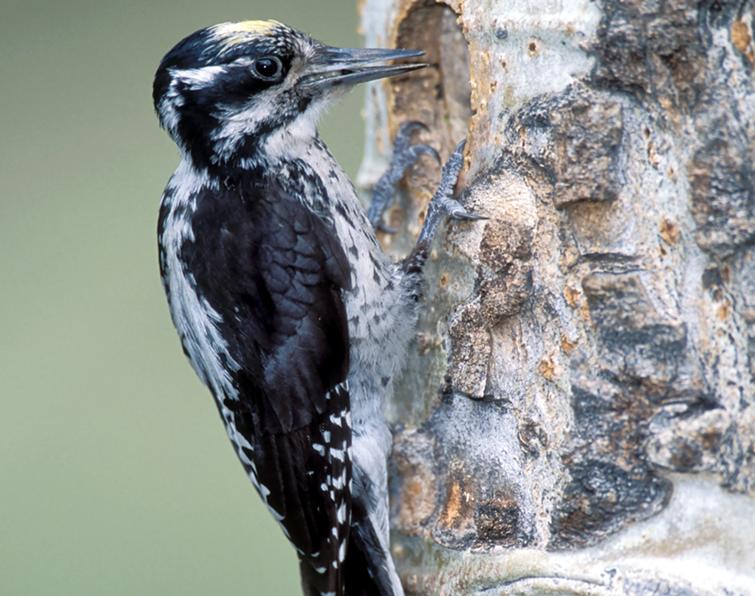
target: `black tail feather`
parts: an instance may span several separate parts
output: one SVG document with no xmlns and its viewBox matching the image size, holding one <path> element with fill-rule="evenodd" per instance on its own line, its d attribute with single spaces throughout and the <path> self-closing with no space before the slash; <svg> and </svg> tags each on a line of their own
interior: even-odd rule
<svg viewBox="0 0 755 596">
<path fill-rule="evenodd" d="M 341 571 L 336 572 L 337 576 L 330 582 L 331 585 L 324 587 L 324 580 L 323 575 L 317 573 L 310 562 L 300 558 L 299 562 L 302 590 L 304 596 L 321 596 L 326 593 L 338 596 L 345 596 L 349 593 L 344 591 L 343 584 L 343 575 Z"/>
<path fill-rule="evenodd" d="M 386 554 L 381 547 L 380 542 L 373 526 L 360 503 L 354 501 L 352 512 L 352 524 L 349 536 L 349 545 L 343 570 L 347 596 L 393 596 L 394 593 L 386 562 Z"/>
<path fill-rule="evenodd" d="M 336 596 L 394 596 L 391 580 L 385 563 L 385 556 L 373 527 L 367 518 L 353 524 L 351 528 L 346 558 L 341 568 L 341 577 L 344 587 L 344 591 L 335 591 Z M 304 596 L 321 596 L 323 587 L 323 577 L 314 570 L 310 562 L 300 559 L 300 568 L 302 588 Z"/>
</svg>

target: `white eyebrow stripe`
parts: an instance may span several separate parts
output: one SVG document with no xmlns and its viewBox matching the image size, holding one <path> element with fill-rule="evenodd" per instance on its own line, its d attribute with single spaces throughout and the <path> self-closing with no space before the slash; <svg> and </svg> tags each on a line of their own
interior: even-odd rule
<svg viewBox="0 0 755 596">
<path fill-rule="evenodd" d="M 196 68 L 184 69 L 170 69 L 170 73 L 174 81 L 179 81 L 189 86 L 193 89 L 200 89 L 206 87 L 210 84 L 221 74 L 226 70 L 226 66 L 215 65 Z"/>
</svg>

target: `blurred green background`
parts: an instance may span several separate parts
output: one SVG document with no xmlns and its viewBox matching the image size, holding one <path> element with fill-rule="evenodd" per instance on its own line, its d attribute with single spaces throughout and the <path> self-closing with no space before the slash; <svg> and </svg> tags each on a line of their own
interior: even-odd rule
<svg viewBox="0 0 755 596">
<path fill-rule="evenodd" d="M 177 150 L 157 124 L 151 104 L 151 78 L 161 57 L 178 40 L 195 29 L 221 21 L 275 17 L 332 44 L 358 45 L 356 5 L 349 1 L 312 2 L 307 0 L 182 2 L 2 1 L 0 23 L 0 266 L 2 272 L 0 362 L 0 595 L 184 595 L 297 594 L 299 583 L 294 554 L 248 482 L 231 449 L 208 391 L 199 383 L 183 355 L 169 317 L 157 269 L 156 218 L 161 191 L 178 161 Z M 355 173 L 362 150 L 361 96 L 356 91 L 324 119 L 323 136 L 350 175 Z"/>
</svg>

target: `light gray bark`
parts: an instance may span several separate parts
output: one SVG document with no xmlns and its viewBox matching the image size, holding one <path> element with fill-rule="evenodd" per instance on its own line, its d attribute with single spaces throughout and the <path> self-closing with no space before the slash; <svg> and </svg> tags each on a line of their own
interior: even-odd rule
<svg viewBox="0 0 755 596">
<path fill-rule="evenodd" d="M 534 594 L 755 593 L 755 204 L 753 185 L 755 110 L 752 2 L 658 0 L 451 0 L 446 4 L 422 0 L 364 0 L 362 11 L 367 44 L 425 49 L 431 68 L 371 89 L 368 99 L 368 148 L 359 183 L 368 188 L 384 166 L 392 132 L 405 120 L 421 120 L 431 131 L 419 137 L 447 155 L 460 138 L 467 136 L 467 165 L 459 187 L 466 205 L 490 219 L 447 226 L 429 263 L 425 313 L 389 414 L 397 429 L 392 462 L 394 556 L 410 594 Z M 430 159 L 411 170 L 402 199 L 390 216 L 400 233 L 383 241 L 391 253 L 405 255 L 418 231 L 420 218 L 439 175 Z"/>
</svg>

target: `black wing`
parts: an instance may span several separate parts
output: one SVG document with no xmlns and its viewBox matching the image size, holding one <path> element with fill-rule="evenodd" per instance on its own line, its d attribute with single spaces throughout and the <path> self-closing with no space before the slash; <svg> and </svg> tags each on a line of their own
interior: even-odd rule
<svg viewBox="0 0 755 596">
<path fill-rule="evenodd" d="M 341 564 L 344 558 L 351 514 L 351 434 L 347 378 L 349 345 L 347 319 L 341 293 L 350 287 L 350 270 L 347 258 L 328 223 L 273 183 L 261 188 L 225 190 L 200 199 L 192 224 L 195 240 L 185 246 L 183 256 L 195 278 L 199 292 L 219 314 L 218 326 L 238 367 L 233 373 L 239 399 L 226 397 L 224 406 L 233 413 L 234 430 L 252 447 L 240 448 L 239 454 L 257 488 L 299 552 L 304 583 L 317 592 L 342 592 Z"/>
</svg>

